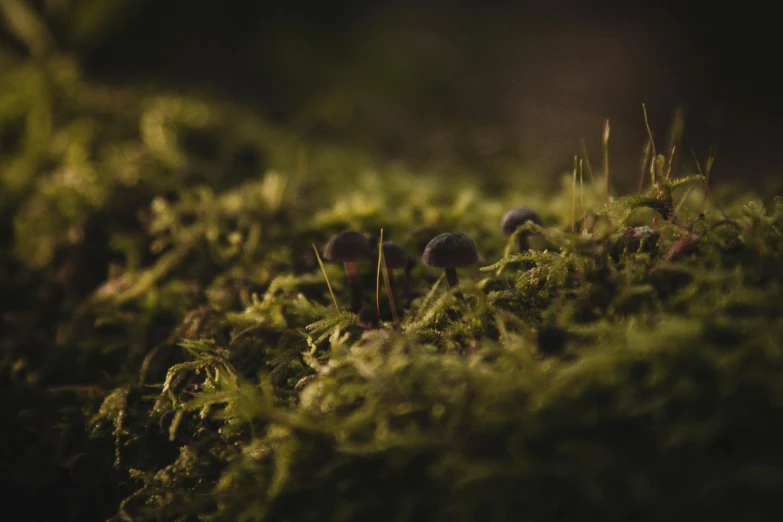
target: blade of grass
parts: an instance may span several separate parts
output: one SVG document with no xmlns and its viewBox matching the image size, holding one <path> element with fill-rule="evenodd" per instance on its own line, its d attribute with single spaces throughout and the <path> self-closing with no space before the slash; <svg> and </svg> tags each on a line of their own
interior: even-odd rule
<svg viewBox="0 0 783 522">
<path fill-rule="evenodd" d="M 328 288 L 334 304 L 337 311 L 340 312 L 340 308 L 339 307 L 334 293 L 327 275 L 325 269 L 325 267 L 322 261 L 317 248 L 314 243 L 312 244 L 318 263 L 320 267 Z"/>
<path fill-rule="evenodd" d="M 662 173 L 662 167 L 658 173 L 659 167 L 659 157 L 658 157 L 654 141 L 645 104 L 642 104 L 645 124 L 651 144 L 652 150 L 651 175 L 651 182 L 657 186 L 657 194 L 660 199 L 661 193 L 660 176 Z M 657 213 L 653 213 L 652 227 L 656 226 L 657 217 Z"/>
<path fill-rule="evenodd" d="M 640 163 L 640 174 L 638 188 L 637 192 L 641 194 L 643 190 L 644 182 L 646 175 L 646 170 L 648 161 L 649 161 L 651 149 L 651 140 L 648 138 L 645 142 Z"/>
<path fill-rule="evenodd" d="M 650 141 L 652 152 L 651 171 L 651 184 L 656 184 L 657 182 L 660 196 L 660 182 L 658 178 L 656 170 L 658 157 L 656 148 L 651 128 L 649 123 L 648 114 L 646 109 L 646 105 L 644 103 L 642 104 L 645 126 L 648 134 L 648 138 Z"/>
<path fill-rule="evenodd" d="M 585 236 L 587 234 L 586 223 L 586 214 L 584 205 L 584 201 L 583 174 L 583 163 L 580 158 L 579 165 L 579 171 L 580 193 L 580 204 L 582 212 L 582 232 Z"/>
<path fill-rule="evenodd" d="M 650 144 L 652 151 L 652 157 L 655 158 L 657 157 L 657 153 L 656 148 L 651 129 L 649 122 L 648 115 L 646 108 L 646 104 L 643 103 L 642 106 L 645 125 L 647 131 Z"/>
<path fill-rule="evenodd" d="M 674 146 L 671 150 L 666 170 L 665 179 L 669 181 L 673 166 L 673 162 L 675 155 L 676 150 L 676 146 Z"/>
<path fill-rule="evenodd" d="M 606 118 L 604 125 L 604 130 L 602 138 L 603 146 L 603 160 L 604 174 L 606 181 L 606 201 L 611 202 L 610 182 L 609 159 L 609 148 L 610 126 L 609 120 Z"/>
<path fill-rule="evenodd" d="M 380 252 L 380 257 L 379 268 L 383 275 L 385 289 L 387 294 L 387 298 L 391 309 L 393 319 L 393 323 L 395 326 L 399 326 L 399 318 L 396 309 L 393 293 L 389 279 L 385 258 L 382 252 L 383 248 L 379 248 Z"/>
<path fill-rule="evenodd" d="M 672 168 L 672 166 L 675 155 L 675 149 L 680 145 L 684 129 L 685 120 L 684 115 L 684 111 L 682 107 L 677 107 L 674 112 L 667 142 L 667 148 L 670 152 L 668 169 L 666 178 L 668 181 Z"/>
<path fill-rule="evenodd" d="M 575 219 L 576 197 L 576 191 L 577 169 L 578 160 L 577 162 L 577 157 L 575 154 L 574 159 L 573 177 L 572 192 L 572 225 L 571 229 L 572 233 L 575 232 Z"/>
<path fill-rule="evenodd" d="M 383 230 L 381 227 L 377 246 L 378 250 L 378 258 L 376 276 L 376 310 L 380 319 L 379 291 L 380 285 L 380 278 L 381 266 L 382 254 L 383 234 Z"/>
<path fill-rule="evenodd" d="M 594 181 L 594 177 L 585 142 L 584 140 L 581 140 L 582 153 L 583 153 L 585 164 L 588 174 L 590 178 L 590 182 L 593 183 Z"/>
</svg>

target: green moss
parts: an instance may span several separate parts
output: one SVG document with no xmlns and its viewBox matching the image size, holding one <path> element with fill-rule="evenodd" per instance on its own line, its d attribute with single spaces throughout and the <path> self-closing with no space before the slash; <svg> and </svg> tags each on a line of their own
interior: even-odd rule
<svg viewBox="0 0 783 522">
<path fill-rule="evenodd" d="M 17 63 L 0 78 L 0 179 L 2 220 L 13 225 L 3 237 L 1 291 L 10 297 L 0 352 L 0 381 L 10 393 L 2 406 L 2 425 L 13 426 L 2 443 L 16 453 L 3 470 L 27 486 L 26 469 L 60 487 L 89 492 L 89 486 L 57 473 L 61 462 L 86 453 L 109 493 L 73 516 L 131 520 L 486 520 L 661 519 L 771 520 L 783 480 L 779 407 L 783 402 L 783 200 L 727 199 L 701 214 L 701 174 L 669 180 L 659 173 L 649 190 L 604 204 L 604 179 L 585 184 L 578 206 L 571 178 L 558 194 L 526 193 L 524 203 L 543 215 L 545 227 L 530 223 L 516 233 L 531 234 L 532 251 L 520 254 L 498 228 L 502 213 L 520 203 L 514 166 L 485 194 L 477 178 L 379 163 L 365 152 L 334 144 L 310 143 L 241 109 L 219 101 L 101 86 L 82 80 L 74 63 L 60 58 Z M 394 328 L 384 295 L 379 301 L 383 325 L 366 331 L 345 308 L 349 290 L 340 264 L 324 266 L 342 311 L 336 311 L 311 246 L 322 246 L 332 234 L 346 227 L 391 238 L 418 259 L 427 241 L 442 231 L 462 231 L 474 239 L 483 258 L 477 267 L 462 269 L 460 289 L 446 289 L 440 271 L 417 265 L 411 277 L 412 303 L 399 300 L 400 328 Z M 375 271 L 369 262 L 359 265 L 367 288 L 365 306 L 375 306 Z M 55 419 L 46 436 L 23 427 L 32 413 Z M 638 223 L 655 227 L 654 239 L 629 232 Z"/>
</svg>

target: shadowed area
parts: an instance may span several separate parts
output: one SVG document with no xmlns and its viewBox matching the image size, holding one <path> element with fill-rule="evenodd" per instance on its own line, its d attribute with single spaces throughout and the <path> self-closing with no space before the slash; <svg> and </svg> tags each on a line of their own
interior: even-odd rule
<svg viewBox="0 0 783 522">
<path fill-rule="evenodd" d="M 666 11 L 642 5 L 609 8 L 573 2 L 536 3 L 468 2 L 446 7 L 436 2 L 336 2 L 328 6 L 309 2 L 288 2 L 283 5 L 243 1 L 221 4 L 175 0 L 163 3 L 143 3 L 86 52 L 88 69 L 114 79 L 157 79 L 196 91 L 205 88 L 247 100 L 278 120 L 295 121 L 305 130 L 339 135 L 388 152 L 423 157 L 518 154 L 539 165 L 548 174 L 567 164 L 584 139 L 595 164 L 601 156 L 600 138 L 605 118 L 613 124 L 611 159 L 618 175 L 633 179 L 646 133 L 640 104 L 647 103 L 651 126 L 662 135 L 680 106 L 686 119 L 683 155 L 689 157 L 691 147 L 701 160 L 717 144 L 716 177 L 755 178 L 776 173 L 783 167 L 773 144 L 782 138 L 775 124 L 783 114 L 778 80 L 781 64 L 768 58 L 781 49 L 773 19 L 744 4 L 725 11 L 687 3 Z"/>
</svg>

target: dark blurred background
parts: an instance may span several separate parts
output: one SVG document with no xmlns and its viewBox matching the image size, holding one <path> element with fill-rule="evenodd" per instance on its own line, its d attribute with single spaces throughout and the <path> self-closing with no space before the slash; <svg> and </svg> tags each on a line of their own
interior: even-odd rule
<svg viewBox="0 0 783 522">
<path fill-rule="evenodd" d="M 446 158 L 482 164 L 482 158 L 522 157 L 548 175 L 568 166 L 584 139 L 594 165 L 600 163 L 603 119 L 611 120 L 611 161 L 615 175 L 635 182 L 641 150 L 646 134 L 641 104 L 646 103 L 657 141 L 663 144 L 674 112 L 681 107 L 686 121 L 682 154 L 691 157 L 690 148 L 703 160 L 712 146 L 717 144 L 716 179 L 758 179 L 783 173 L 783 161 L 776 145 L 783 139 L 783 111 L 779 25 L 769 9 L 746 3 L 680 3 L 664 8 L 652 3 L 625 3 L 610 7 L 579 1 L 527 2 L 445 2 L 434 0 L 405 1 L 261 2 L 254 0 L 99 0 L 90 30 L 77 33 L 69 19 L 68 0 L 36 0 L 38 9 L 48 10 L 59 45 L 77 53 L 90 74 L 101 80 L 161 85 L 233 98 L 259 108 L 264 114 L 315 138 L 347 140 L 393 157 L 400 156 L 424 161 Z"/>
</svg>

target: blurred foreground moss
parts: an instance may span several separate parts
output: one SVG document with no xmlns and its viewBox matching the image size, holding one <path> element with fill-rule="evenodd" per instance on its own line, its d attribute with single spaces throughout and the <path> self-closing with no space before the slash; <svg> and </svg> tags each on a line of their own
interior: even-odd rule
<svg viewBox="0 0 783 522">
<path fill-rule="evenodd" d="M 522 192 L 521 171 L 509 170 L 502 192 L 485 193 L 475 177 L 378 164 L 366 154 L 335 144 L 307 143 L 240 107 L 213 100 L 94 85 L 84 80 L 68 57 L 56 56 L 35 62 L 11 60 L 0 81 L 1 288 L 6 302 L 0 355 L 2 467 L 7 489 L 47 503 L 28 506 L 32 519 L 53 519 L 37 511 L 53 507 L 59 520 L 629 520 L 774 520 L 783 483 L 783 347 L 783 201 L 734 197 L 701 213 L 703 176 L 696 173 L 671 180 L 660 170 L 648 192 L 604 204 L 604 179 L 578 186 L 568 174 L 558 194 Z M 312 249 L 346 227 L 392 239 L 418 258 L 429 240 L 440 232 L 460 230 L 473 238 L 481 253 L 480 267 L 465 270 L 459 301 L 431 268 L 413 269 L 411 303 L 399 302 L 402 324 L 394 329 L 381 283 L 381 329 L 364 330 L 349 312 L 335 311 Z M 534 250 L 515 254 L 515 239 L 499 232 L 500 216 L 520 202 L 539 211 L 546 226 L 524 225 Z M 339 264 L 325 265 L 341 309 L 346 309 L 348 287 Z M 366 262 L 364 286 L 375 291 L 376 273 Z"/>
</svg>

